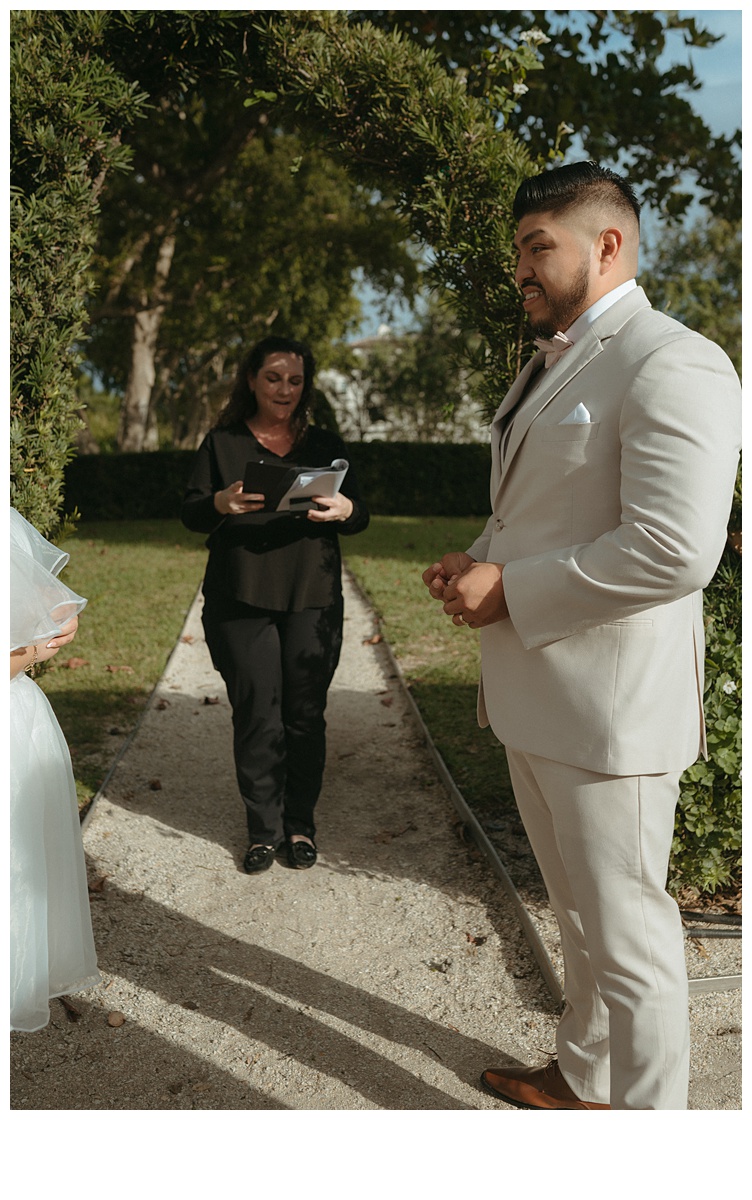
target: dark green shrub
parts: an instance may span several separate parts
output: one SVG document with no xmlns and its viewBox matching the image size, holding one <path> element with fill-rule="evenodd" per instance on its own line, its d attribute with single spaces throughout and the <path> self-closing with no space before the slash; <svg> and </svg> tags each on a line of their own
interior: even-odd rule
<svg viewBox="0 0 752 1200">
<path fill-rule="evenodd" d="M 108 15 L 104 12 L 25 10 L 11 12 L 10 91 L 11 102 L 10 301 L 11 367 L 10 438 L 12 504 L 46 535 L 58 522 L 63 499 L 63 469 L 71 454 L 79 419 L 76 387 L 77 343 L 84 331 L 88 272 L 96 231 L 97 199 L 108 169 L 123 167 L 128 157 L 120 144 L 120 130 L 135 117 L 141 103 L 135 92 L 95 53 Z"/>
<path fill-rule="evenodd" d="M 740 884 L 742 795 L 741 782 L 742 733 L 741 722 L 742 690 L 741 665 L 741 556 L 729 547 L 705 595 L 706 641 L 704 708 L 707 728 L 708 760 L 696 762 L 683 776 L 672 853 L 672 891 L 687 887 L 711 893 L 723 886 Z"/>
<path fill-rule="evenodd" d="M 489 483 L 490 473 L 490 457 L 487 445 L 475 444 L 360 443 L 351 448 L 353 464 L 357 468 L 359 481 L 371 511 L 381 515 L 467 516 L 476 515 L 485 519 L 490 511 Z"/>
<path fill-rule="evenodd" d="M 79 510 L 83 520 L 169 519 L 179 517 L 183 494 L 195 456 L 192 451 L 161 451 L 110 455 L 83 455 L 72 460 L 65 469 L 66 508 Z"/>
<path fill-rule="evenodd" d="M 361 488 L 372 512 L 382 515 L 476 515 L 484 518 L 489 510 L 489 455 L 487 446 L 476 444 L 361 443 L 348 446 Z M 79 510 L 84 520 L 138 519 L 179 517 L 183 493 L 195 457 L 193 451 L 162 451 L 129 454 L 80 456 L 68 464 L 65 473 L 66 508 Z"/>
</svg>

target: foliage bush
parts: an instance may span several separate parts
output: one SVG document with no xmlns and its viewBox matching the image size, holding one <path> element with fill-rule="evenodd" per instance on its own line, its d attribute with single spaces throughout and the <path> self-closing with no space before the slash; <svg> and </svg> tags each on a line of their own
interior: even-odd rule
<svg viewBox="0 0 752 1200">
<path fill-rule="evenodd" d="M 705 592 L 706 649 L 704 707 L 707 728 L 708 760 L 696 762 L 683 776 L 672 851 L 671 887 L 674 892 L 685 887 L 711 893 L 726 885 L 737 886 L 741 883 L 742 770 L 742 684 L 741 669 L 742 575 L 740 551 L 734 546 L 741 529 L 741 470 L 731 517 L 729 542 L 715 575 Z"/>
<path fill-rule="evenodd" d="M 103 455 L 96 454 L 79 456 L 67 464 L 65 471 L 66 506 L 77 510 L 84 521 L 115 520 L 172 519 L 179 517 L 182 498 L 195 455 L 189 451 L 161 451 Z"/>
<path fill-rule="evenodd" d="M 721 568 L 708 593 L 706 628 L 706 672 L 704 705 L 707 727 L 708 761 L 699 760 L 683 775 L 672 853 L 672 889 L 688 886 L 702 892 L 712 892 L 725 885 L 738 882 L 741 863 L 741 828 L 742 806 L 741 773 L 741 652 L 738 627 L 726 625 L 718 610 L 724 603 L 720 596 L 737 590 L 734 564 L 728 563 Z"/>
<path fill-rule="evenodd" d="M 105 13 L 24 10 L 11 13 L 10 90 L 11 107 L 10 298 L 11 362 L 10 442 L 12 504 L 45 535 L 57 525 L 62 501 L 63 468 L 72 453 L 76 430 L 81 426 L 75 382 L 78 358 L 76 347 L 86 324 L 85 303 L 94 238 L 98 196 L 107 170 L 124 166 L 127 159 L 119 142 L 119 130 L 139 112 L 140 96 L 95 54 Z"/>
</svg>

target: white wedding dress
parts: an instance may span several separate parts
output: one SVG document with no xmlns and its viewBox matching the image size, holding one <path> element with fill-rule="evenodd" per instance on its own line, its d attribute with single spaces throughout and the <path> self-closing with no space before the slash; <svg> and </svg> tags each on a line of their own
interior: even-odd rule
<svg viewBox="0 0 752 1200">
<path fill-rule="evenodd" d="M 49 1000 L 100 983 L 93 940 L 84 857 L 74 781 L 67 744 L 46 695 L 23 671 L 10 682 L 10 819 L 10 989 L 11 1029 L 29 1032 L 41 1029 L 50 1021 Z M 61 625 L 83 609 L 87 601 L 62 584 L 57 576 L 70 558 L 42 537 L 19 513 L 10 509 L 10 580 L 11 650 L 50 639 L 60 632 Z"/>
</svg>

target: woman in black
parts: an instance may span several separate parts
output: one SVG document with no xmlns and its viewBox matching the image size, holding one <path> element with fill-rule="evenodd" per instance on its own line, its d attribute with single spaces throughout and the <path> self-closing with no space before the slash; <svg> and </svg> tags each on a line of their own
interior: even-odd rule
<svg viewBox="0 0 752 1200">
<path fill-rule="evenodd" d="M 243 478 L 248 461 L 319 467 L 349 456 L 340 437 L 308 424 L 315 366 L 310 348 L 287 338 L 268 337 L 254 347 L 240 366 L 231 397 L 199 449 L 182 507 L 182 522 L 193 531 L 208 533 L 209 556 L 204 581 L 203 625 L 213 664 L 223 677 L 233 712 L 235 766 L 241 795 L 246 806 L 250 844 L 244 860 L 245 871 L 252 874 L 271 867 L 276 851 L 284 841 L 289 865 L 302 869 L 316 863 L 314 808 L 320 792 L 325 760 L 325 710 L 328 688 L 338 662 L 342 639 L 343 604 L 338 534 L 358 533 L 370 520 L 351 466 L 336 497 L 315 497 L 317 507 L 305 512 L 264 512 L 263 494 L 243 492 Z"/>
</svg>

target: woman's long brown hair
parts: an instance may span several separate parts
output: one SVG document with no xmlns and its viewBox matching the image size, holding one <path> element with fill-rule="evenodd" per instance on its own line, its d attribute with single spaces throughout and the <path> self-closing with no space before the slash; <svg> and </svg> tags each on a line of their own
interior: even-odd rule
<svg viewBox="0 0 752 1200">
<path fill-rule="evenodd" d="M 285 353 L 299 356 L 303 362 L 304 383 L 300 401 L 291 418 L 291 424 L 296 444 L 300 441 L 308 425 L 313 394 L 313 383 L 315 372 L 315 363 L 312 351 L 308 345 L 290 338 L 270 335 L 253 346 L 239 365 L 229 400 L 219 414 L 215 426 L 218 430 L 252 417 L 257 412 L 257 401 L 248 379 L 249 375 L 256 375 L 270 354 Z"/>
</svg>

